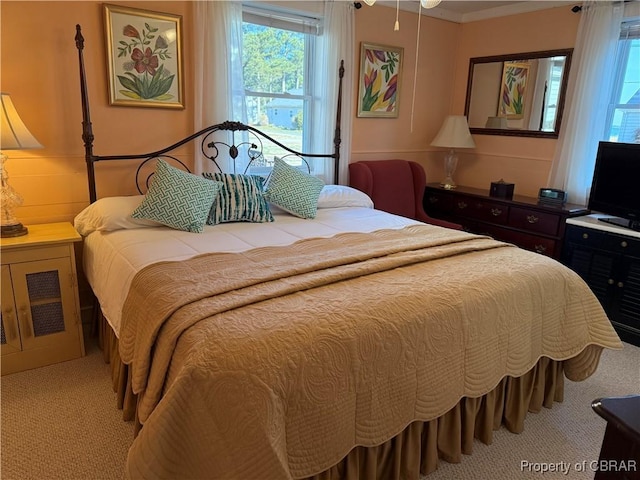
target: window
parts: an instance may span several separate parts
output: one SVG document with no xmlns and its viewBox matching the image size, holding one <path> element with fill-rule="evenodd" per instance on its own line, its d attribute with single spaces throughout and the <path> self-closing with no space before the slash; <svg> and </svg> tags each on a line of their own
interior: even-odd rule
<svg viewBox="0 0 640 480">
<path fill-rule="evenodd" d="M 605 139 L 609 141 L 631 143 L 640 143 L 640 20 L 635 20 L 622 23 L 620 39 L 618 43 L 616 68 L 614 86 L 611 100 L 607 115 Z"/>
<path fill-rule="evenodd" d="M 282 11 L 264 10 L 246 6 L 243 8 L 242 49 L 242 62 L 248 123 L 293 149 L 305 152 L 310 152 L 310 136 L 312 129 L 313 87 L 312 62 L 319 25 L 318 19 Z M 282 157 L 292 165 L 301 166 L 301 159 L 292 156 L 286 157 L 289 153 L 274 145 L 264 144 L 264 159 L 251 165 L 252 173 L 260 173 L 264 167 L 271 167 L 275 156 Z"/>
<path fill-rule="evenodd" d="M 544 101 L 543 121 L 540 131 L 553 132 L 555 129 L 557 109 L 563 72 L 565 68 L 566 57 L 551 57 L 550 62 L 548 76 L 545 83 L 546 93 Z"/>
</svg>

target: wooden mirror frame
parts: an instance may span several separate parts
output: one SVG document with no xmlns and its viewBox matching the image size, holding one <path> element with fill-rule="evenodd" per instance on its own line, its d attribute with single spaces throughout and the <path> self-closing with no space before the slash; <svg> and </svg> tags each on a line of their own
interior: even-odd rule
<svg viewBox="0 0 640 480">
<path fill-rule="evenodd" d="M 470 122 L 470 130 L 472 134 L 498 135 L 509 136 L 519 136 L 541 138 L 558 138 L 565 103 L 568 80 L 571 64 L 573 49 L 562 49 L 530 52 L 491 56 L 470 58 L 465 107 L 465 116 L 469 119 L 474 68 L 477 64 L 488 63 L 535 59 L 559 56 L 566 56 L 566 60 L 562 77 L 559 94 L 554 129 L 553 131 L 546 131 L 471 127 Z"/>
</svg>

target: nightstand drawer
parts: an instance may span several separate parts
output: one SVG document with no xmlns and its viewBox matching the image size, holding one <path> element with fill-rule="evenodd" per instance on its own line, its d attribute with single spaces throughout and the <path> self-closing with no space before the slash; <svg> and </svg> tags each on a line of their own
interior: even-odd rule
<svg viewBox="0 0 640 480">
<path fill-rule="evenodd" d="M 39 246 L 26 249 L 15 250 L 2 251 L 2 264 L 7 264 L 56 258 L 62 258 L 70 256 L 70 247 L 67 245 L 56 245 L 52 246 Z"/>
<path fill-rule="evenodd" d="M 547 234 L 553 236 L 557 235 L 560 222 L 560 216 L 552 214 L 518 207 L 510 207 L 509 226 L 537 233 Z"/>
</svg>

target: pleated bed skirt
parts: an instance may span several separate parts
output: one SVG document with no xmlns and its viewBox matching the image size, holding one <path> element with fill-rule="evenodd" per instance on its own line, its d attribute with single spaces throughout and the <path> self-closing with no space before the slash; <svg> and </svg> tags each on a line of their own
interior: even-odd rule
<svg viewBox="0 0 640 480">
<path fill-rule="evenodd" d="M 309 480 L 356 480 L 378 478 L 393 480 L 418 480 L 421 474 L 428 474 L 437 469 L 439 460 L 458 464 L 464 455 L 472 454 L 474 438 L 491 445 L 493 433 L 502 425 L 515 434 L 524 430 L 524 420 L 528 412 L 537 412 L 543 407 L 551 408 L 554 402 L 562 402 L 564 389 L 563 362 L 542 357 L 530 371 L 520 377 L 505 377 L 493 390 L 478 398 L 463 398 L 450 410 L 440 417 L 427 421 L 417 421 L 410 424 L 400 433 L 383 444 L 373 447 L 356 447 L 341 461 L 324 472 L 309 478 Z M 117 395 L 118 408 L 123 409 L 123 420 L 136 422 L 135 434 L 142 428 L 136 416 L 136 395 L 132 392 L 128 366 L 122 363 L 118 351 L 118 339 L 106 321 L 100 321 L 99 338 L 105 361 L 111 364 L 113 388 Z"/>
</svg>

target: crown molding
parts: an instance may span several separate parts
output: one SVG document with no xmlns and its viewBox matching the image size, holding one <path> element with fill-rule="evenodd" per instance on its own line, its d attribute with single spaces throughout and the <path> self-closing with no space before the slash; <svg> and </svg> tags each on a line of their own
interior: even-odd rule
<svg viewBox="0 0 640 480">
<path fill-rule="evenodd" d="M 574 5 L 581 0 L 568 1 L 570 0 L 525 0 L 516 2 L 512 4 L 499 6 L 467 13 L 461 13 L 446 8 L 446 3 L 443 2 L 440 6 L 430 9 L 422 9 L 423 15 L 456 23 L 465 23 L 493 18 L 518 14 L 559 7 Z M 412 12 L 417 14 L 419 10 L 419 1 L 400 0 L 400 10 Z M 376 5 L 392 8 L 396 8 L 396 0 L 384 0 L 376 3 Z"/>
</svg>

